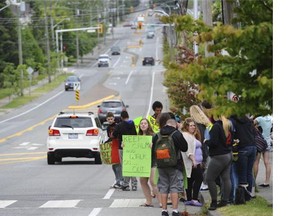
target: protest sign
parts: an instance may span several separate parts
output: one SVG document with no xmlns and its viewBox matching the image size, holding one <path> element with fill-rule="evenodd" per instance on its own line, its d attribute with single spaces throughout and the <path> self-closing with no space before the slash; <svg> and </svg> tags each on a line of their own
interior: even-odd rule
<svg viewBox="0 0 288 216">
<path fill-rule="evenodd" d="M 127 176 L 148 177 L 150 176 L 151 166 L 151 150 L 152 136 L 134 135 L 123 135 L 123 141 L 124 145 L 123 152 L 123 157 L 122 172 L 123 176 Z"/>
</svg>

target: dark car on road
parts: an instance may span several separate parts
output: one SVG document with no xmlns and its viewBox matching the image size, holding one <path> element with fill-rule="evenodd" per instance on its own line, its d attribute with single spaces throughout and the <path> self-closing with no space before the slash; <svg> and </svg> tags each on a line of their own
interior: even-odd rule
<svg viewBox="0 0 288 216">
<path fill-rule="evenodd" d="M 65 83 L 64 85 L 65 91 L 72 90 L 80 90 L 80 85 L 81 81 L 79 77 L 74 75 L 72 76 L 67 77 L 66 81 L 65 79 Z"/>
<path fill-rule="evenodd" d="M 126 110 L 127 107 L 128 109 L 128 105 L 125 105 L 123 101 L 120 99 L 114 99 L 112 100 L 107 100 L 103 101 L 99 106 L 98 104 L 98 116 L 101 122 L 102 123 L 106 121 L 106 118 L 107 112 L 112 112 L 114 115 L 116 121 L 120 121 L 121 118 L 120 115 L 122 111 Z"/>
<path fill-rule="evenodd" d="M 144 58 L 142 62 L 143 67 L 144 66 L 148 64 L 149 65 L 153 65 L 151 66 L 155 65 L 155 59 L 152 57 L 144 57 Z"/>
<path fill-rule="evenodd" d="M 112 46 L 111 49 L 111 55 L 120 55 L 120 52 L 121 50 L 119 46 Z"/>
</svg>

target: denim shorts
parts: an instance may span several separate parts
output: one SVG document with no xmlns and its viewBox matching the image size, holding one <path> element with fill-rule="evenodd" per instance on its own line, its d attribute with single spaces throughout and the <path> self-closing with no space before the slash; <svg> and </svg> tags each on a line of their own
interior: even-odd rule
<svg viewBox="0 0 288 216">
<path fill-rule="evenodd" d="M 159 192 L 163 194 L 174 193 L 179 193 L 184 191 L 183 179 L 183 175 L 181 171 L 175 168 L 158 168 L 159 175 L 158 184 L 157 184 Z"/>
</svg>

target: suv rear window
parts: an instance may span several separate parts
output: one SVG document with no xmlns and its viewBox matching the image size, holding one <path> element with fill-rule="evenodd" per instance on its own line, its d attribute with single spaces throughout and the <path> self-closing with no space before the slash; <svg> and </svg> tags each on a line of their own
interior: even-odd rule
<svg viewBox="0 0 288 216">
<path fill-rule="evenodd" d="M 54 127 L 64 128 L 67 127 L 75 127 L 80 128 L 93 127 L 93 125 L 92 121 L 90 117 L 79 117 L 75 118 L 67 117 L 60 117 L 62 118 L 57 118 L 55 122 Z"/>
<path fill-rule="evenodd" d="M 105 107 L 111 108 L 116 107 L 121 107 L 122 106 L 120 102 L 103 102 L 102 106 Z"/>
</svg>

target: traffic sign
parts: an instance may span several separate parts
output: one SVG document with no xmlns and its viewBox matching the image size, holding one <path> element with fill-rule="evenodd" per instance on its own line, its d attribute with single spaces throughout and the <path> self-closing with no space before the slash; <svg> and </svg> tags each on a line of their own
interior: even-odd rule
<svg viewBox="0 0 288 216">
<path fill-rule="evenodd" d="M 77 90 L 75 92 L 75 98 L 78 102 L 80 98 L 80 92 L 81 91 Z"/>
<path fill-rule="evenodd" d="M 75 91 L 78 90 L 79 92 L 80 88 L 80 82 L 74 82 L 73 90 Z"/>
</svg>

